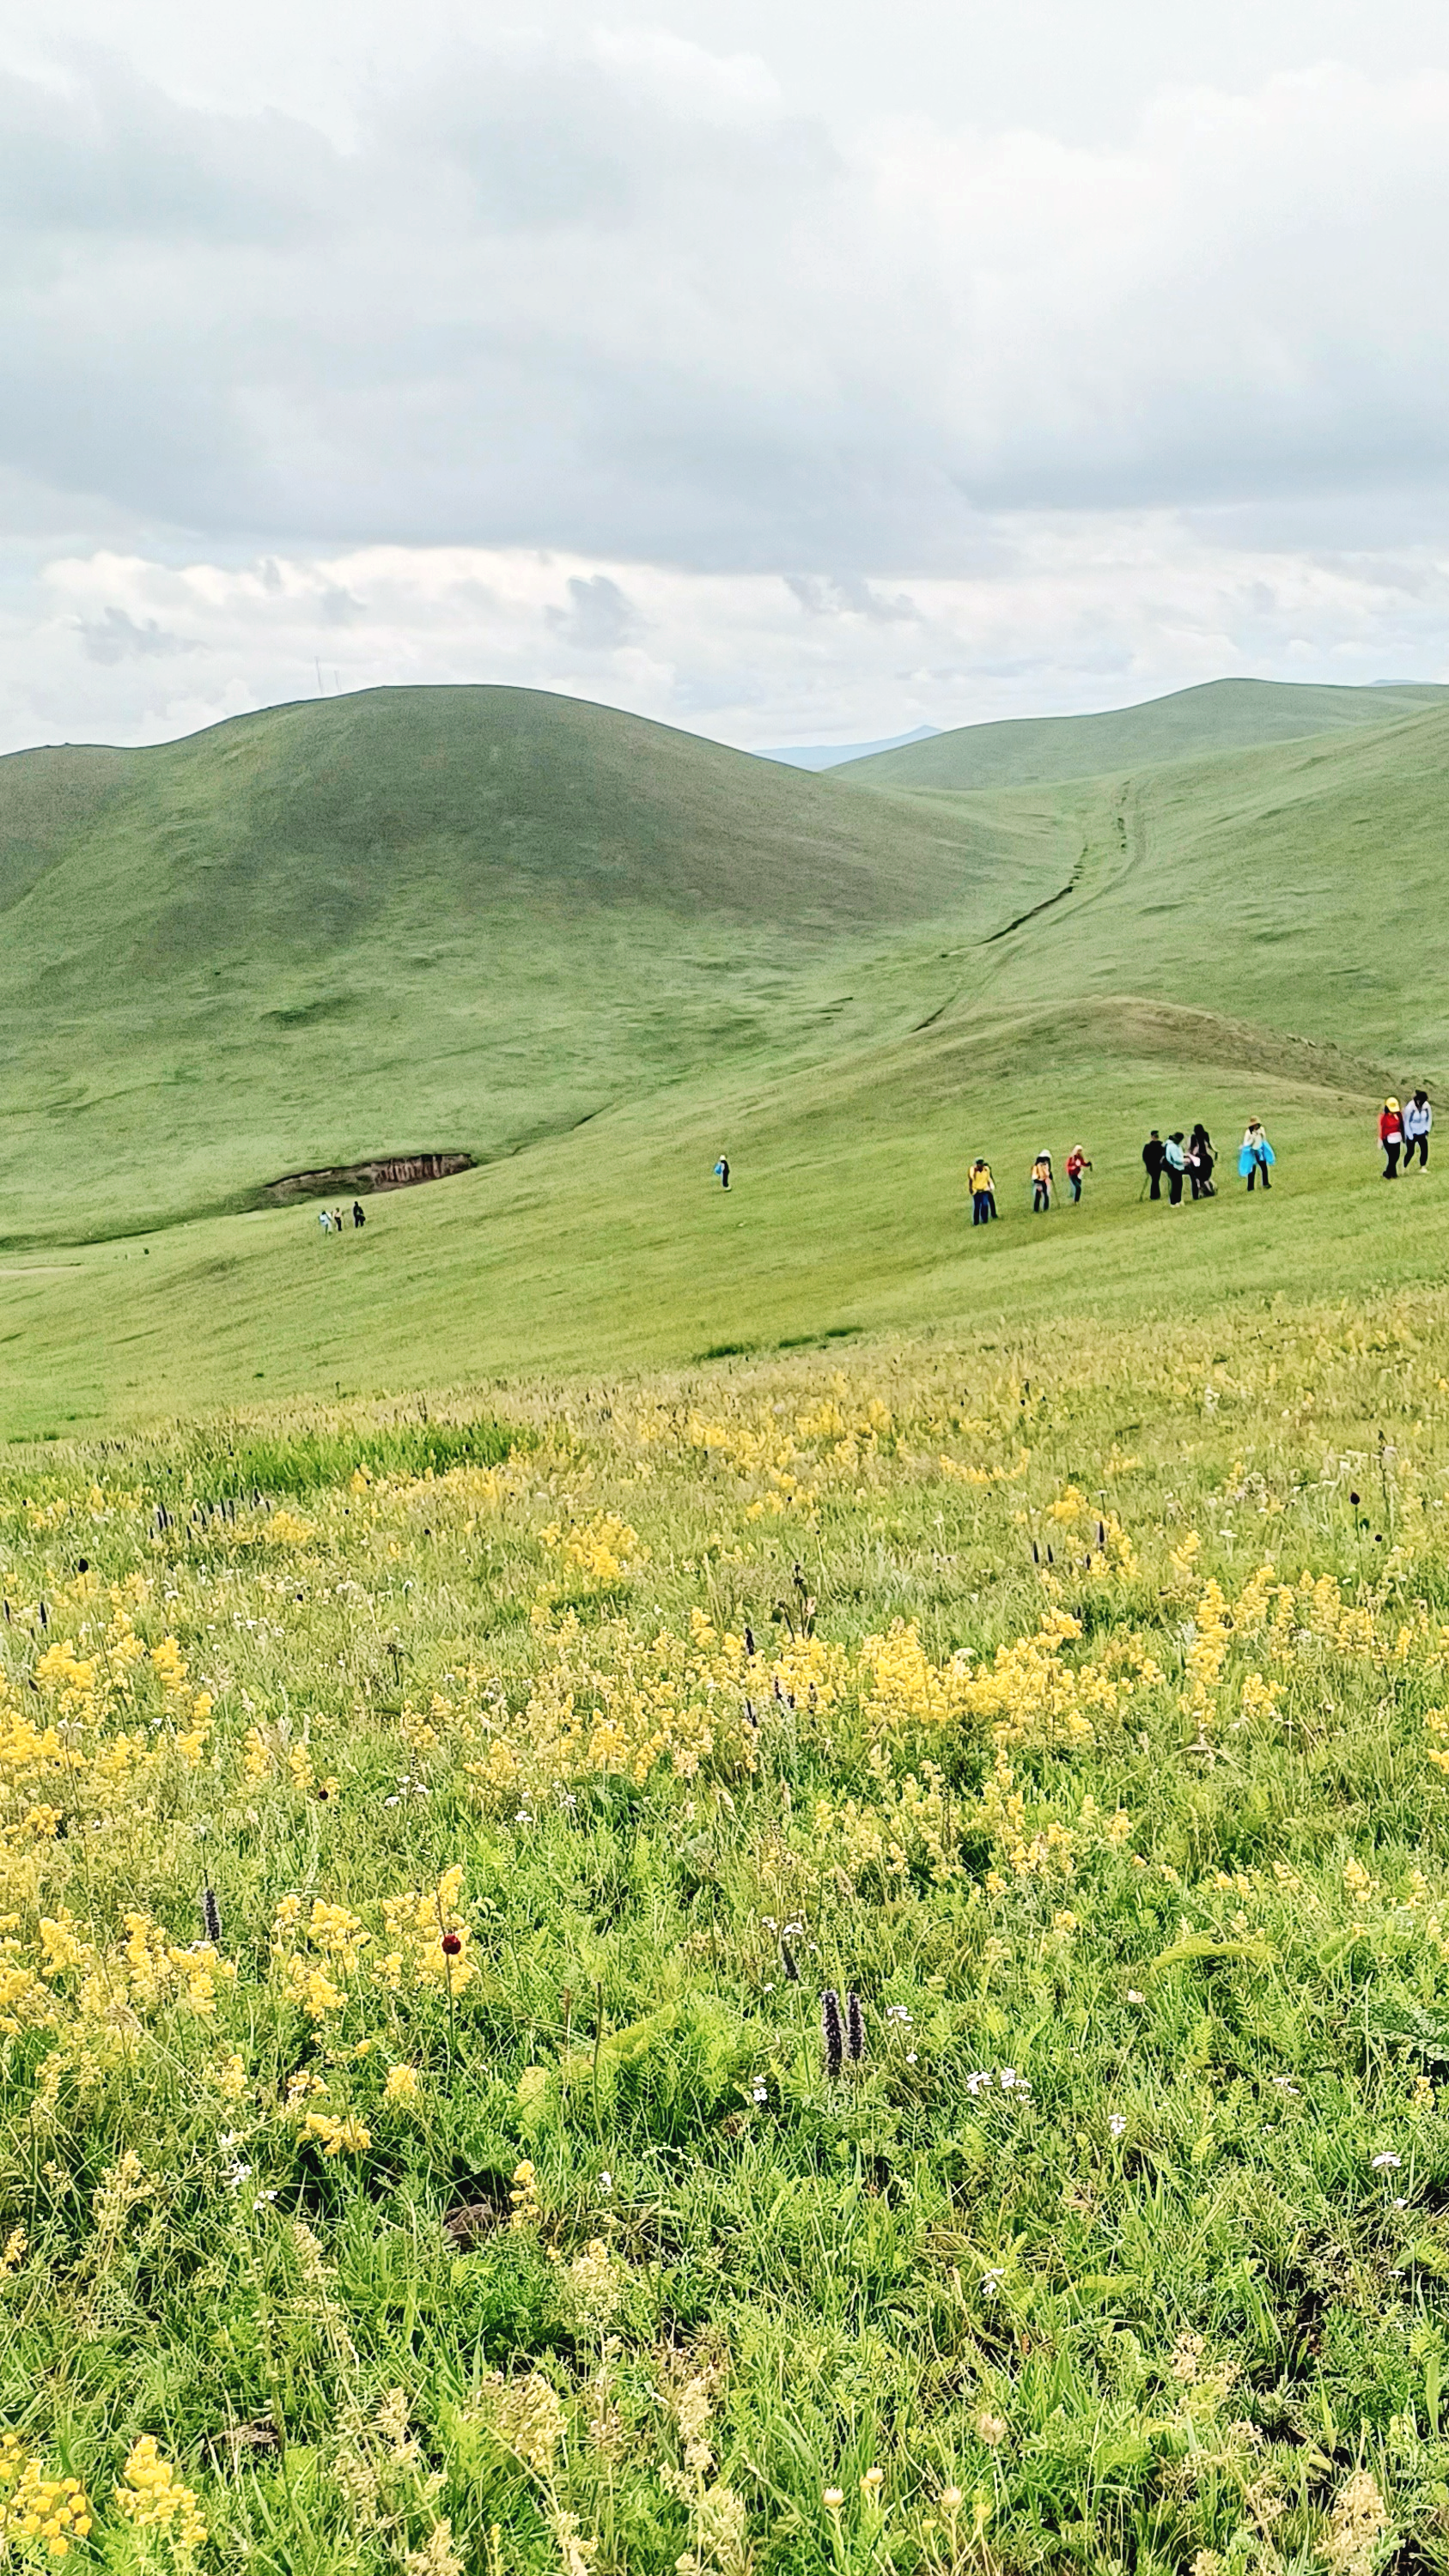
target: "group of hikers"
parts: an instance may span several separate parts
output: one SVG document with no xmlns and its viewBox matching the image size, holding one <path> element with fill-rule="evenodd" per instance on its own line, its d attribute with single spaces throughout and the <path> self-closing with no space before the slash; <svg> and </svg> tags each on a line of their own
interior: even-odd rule
<svg viewBox="0 0 1449 2576">
<path fill-rule="evenodd" d="M 1194 1200 L 1216 1196 L 1214 1173 L 1219 1157 L 1206 1126 L 1199 1121 L 1190 1132 L 1174 1130 L 1164 1139 L 1155 1128 L 1141 1151 L 1145 1176 L 1142 1193 L 1159 1201 L 1165 1194 L 1170 1205 L 1182 1205 L 1186 1186 Z M 1238 1155 L 1238 1169 L 1250 1192 L 1260 1183 L 1266 1191 L 1276 1156 L 1259 1119 L 1249 1120 Z M 989 1162 L 979 1155 L 970 1167 L 968 1182 L 973 1204 L 972 1225 L 986 1224 L 999 1216 L 994 1179 Z M 1053 1205 L 1056 1185 L 1051 1154 L 1044 1149 L 1033 1160 L 1030 1175 L 1032 1213 L 1047 1214 Z M 1069 1152 L 1064 1168 L 1072 1205 L 1082 1200 L 1084 1177 L 1094 1166 L 1079 1144 Z"/>
<path fill-rule="evenodd" d="M 971 1166 L 968 1181 L 973 1200 L 973 1225 L 983 1224 L 998 1217 L 994 1178 L 989 1163 L 979 1156 Z M 1031 1171 L 1032 1208 L 1034 1213 L 1047 1213 L 1051 1209 L 1056 1184 L 1051 1155 L 1045 1149 L 1035 1157 Z M 1075 1146 L 1068 1155 L 1064 1168 L 1072 1204 L 1081 1202 L 1084 1175 L 1094 1167 L 1080 1146 Z"/>
<path fill-rule="evenodd" d="M 1217 1195 L 1213 1176 L 1219 1157 L 1204 1123 L 1198 1122 L 1189 1134 L 1181 1130 L 1173 1131 L 1164 1139 L 1154 1128 L 1142 1150 L 1145 1193 L 1153 1200 L 1161 1200 L 1165 1181 L 1169 1205 L 1181 1205 L 1186 1184 L 1193 1200 Z M 1239 1153 L 1239 1170 L 1251 1191 L 1260 1179 L 1264 1189 L 1271 1187 L 1270 1172 L 1276 1158 L 1260 1122 L 1255 1118 L 1248 1123 Z"/>
<path fill-rule="evenodd" d="M 1182 1205 L 1186 1187 L 1194 1200 L 1216 1196 L 1214 1174 L 1219 1158 L 1205 1124 L 1200 1121 L 1190 1131 L 1172 1130 L 1165 1138 L 1154 1128 L 1142 1149 L 1143 1195 L 1160 1202 L 1165 1192 L 1169 1205 Z M 1409 1169 L 1417 1153 L 1421 1168 L 1427 1168 L 1432 1109 L 1422 1086 L 1403 1107 L 1396 1098 L 1385 1099 L 1377 1130 L 1385 1158 L 1383 1178 L 1393 1179 Z M 1268 1191 L 1276 1156 L 1259 1119 L 1249 1119 L 1238 1155 L 1238 1170 L 1250 1193 L 1259 1185 Z M 968 1184 L 973 1199 L 973 1226 L 989 1223 L 1000 1215 L 990 1162 L 978 1155 L 969 1169 Z M 1057 1185 L 1050 1151 L 1044 1149 L 1033 1160 L 1030 1175 L 1032 1213 L 1050 1213 Z M 1063 1169 L 1072 1205 L 1082 1202 L 1084 1176 L 1094 1167 L 1079 1144 L 1068 1153 Z M 317 1214 L 323 1234 L 345 1231 L 347 1211 L 323 1208 Z M 721 1153 L 712 1175 L 726 1192 L 730 1186 L 730 1161 Z M 354 1231 L 367 1223 L 361 1201 L 354 1199 L 350 1214 Z"/>
<path fill-rule="evenodd" d="M 1425 1091 L 1421 1086 L 1403 1106 L 1392 1096 L 1386 1099 L 1378 1121 L 1379 1140 L 1385 1157 L 1383 1177 L 1390 1180 L 1399 1176 L 1401 1153 L 1403 1171 L 1408 1172 L 1417 1153 L 1421 1170 L 1427 1167 L 1432 1110 Z"/>
<path fill-rule="evenodd" d="M 1145 1175 L 1141 1195 L 1179 1207 L 1188 1189 L 1193 1200 L 1216 1196 L 1214 1173 L 1220 1158 L 1205 1124 L 1200 1121 L 1189 1132 L 1178 1128 L 1164 1137 L 1155 1127 L 1140 1152 Z M 1420 1086 L 1404 1104 L 1388 1096 L 1379 1115 L 1378 1134 L 1384 1157 L 1383 1177 L 1390 1180 L 1409 1169 L 1417 1156 L 1420 1169 L 1427 1168 L 1433 1113 L 1426 1091 Z M 1249 1119 L 1237 1157 L 1238 1171 L 1249 1191 L 1271 1189 L 1276 1156 L 1260 1120 Z M 986 1224 L 1000 1215 L 990 1162 L 978 1155 L 970 1167 L 968 1181 L 973 1207 L 972 1225 Z M 1043 1149 L 1032 1162 L 1030 1176 L 1032 1213 L 1048 1214 L 1054 1202 L 1056 1186 L 1051 1154 Z M 1081 1201 L 1084 1177 L 1093 1165 L 1079 1145 L 1066 1158 L 1065 1175 L 1073 1205 Z"/>
</svg>

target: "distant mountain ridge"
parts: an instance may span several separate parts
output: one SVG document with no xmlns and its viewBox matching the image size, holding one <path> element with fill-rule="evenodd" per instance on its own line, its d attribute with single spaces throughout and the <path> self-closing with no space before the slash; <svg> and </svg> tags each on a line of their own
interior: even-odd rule
<svg viewBox="0 0 1449 2576">
<path fill-rule="evenodd" d="M 908 733 L 867 743 L 829 746 L 803 746 L 768 748 L 756 751 L 754 757 L 809 771 L 821 772 L 870 756 L 910 746 L 934 738 L 939 728 L 923 725 Z"/>
<path fill-rule="evenodd" d="M 976 791 L 1048 784 L 1335 732 L 1357 726 L 1380 726 L 1449 702 L 1449 683 L 1364 687 L 1224 678 L 1122 709 L 1087 715 L 1005 719 L 936 733 L 932 739 L 864 755 L 844 765 L 841 774 L 851 784 L 895 789 Z"/>
</svg>

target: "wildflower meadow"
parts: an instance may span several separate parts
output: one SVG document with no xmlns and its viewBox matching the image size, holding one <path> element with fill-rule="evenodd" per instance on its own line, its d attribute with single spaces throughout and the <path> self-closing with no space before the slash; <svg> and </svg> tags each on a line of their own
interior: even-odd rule
<svg viewBox="0 0 1449 2576">
<path fill-rule="evenodd" d="M 0 1470 L 0 2564 L 405 2576 L 963 2576 L 963 2570 L 1430 2571 L 1449 2553 L 1449 1294 L 1314 1308 L 1279 1298 L 1186 1328 L 879 1340 L 643 1380 L 252 1413 L 141 1435 L 9 1451 Z"/>
</svg>

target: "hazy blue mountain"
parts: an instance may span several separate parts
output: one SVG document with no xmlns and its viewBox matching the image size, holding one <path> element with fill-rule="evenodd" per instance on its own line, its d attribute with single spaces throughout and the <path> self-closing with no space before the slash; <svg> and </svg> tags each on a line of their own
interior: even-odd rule
<svg viewBox="0 0 1449 2576">
<path fill-rule="evenodd" d="M 904 747 L 933 738 L 940 729 L 925 724 L 911 732 L 877 742 L 820 746 L 769 748 L 758 751 L 755 756 L 808 771 L 823 771 L 852 760 Z"/>
</svg>

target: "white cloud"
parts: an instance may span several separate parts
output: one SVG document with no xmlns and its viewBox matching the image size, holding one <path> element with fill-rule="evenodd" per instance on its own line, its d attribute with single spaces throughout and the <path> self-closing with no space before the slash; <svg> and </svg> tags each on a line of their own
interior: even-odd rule
<svg viewBox="0 0 1449 2576">
<path fill-rule="evenodd" d="M 967 579 L 918 578 L 893 586 L 884 618 L 864 586 L 819 589 L 779 575 L 714 574 L 513 549 L 371 547 L 328 557 L 263 557 L 242 566 L 200 560 L 181 567 L 118 552 L 54 559 L 29 600 L 0 621 L 0 744 L 77 736 L 156 741 L 277 699 L 398 683 L 488 681 L 588 696 L 744 745 L 859 736 L 1006 715 L 1119 704 L 1231 671 L 1349 682 L 1449 676 L 1449 550 L 1337 557 L 1243 549 L 1168 512 L 1005 517 L 994 525 L 991 568 Z"/>
<path fill-rule="evenodd" d="M 8 740 L 32 727 L 148 734 L 315 682 L 316 660 L 345 680 L 500 676 L 595 692 L 744 738 L 783 739 L 1131 694 L 1230 667 L 1407 676 L 1441 666 L 1449 498 L 1440 427 L 1449 401 L 1449 63 L 1267 65 L 1249 86 L 1171 82 L 1107 137 L 963 119 L 921 63 L 914 110 L 823 116 L 766 54 L 763 12 L 731 0 L 712 49 L 688 0 L 647 28 L 550 0 L 530 31 L 458 36 L 459 13 L 418 0 L 423 37 L 404 59 L 400 9 L 369 0 L 359 19 L 362 73 L 328 86 L 318 27 L 342 63 L 344 15 L 320 5 L 288 92 L 262 79 L 268 0 L 244 36 L 187 46 L 165 0 L 137 0 L 134 60 L 73 42 L 91 0 L 58 0 L 68 47 L 32 20 L 26 61 L 0 77 L 0 481 L 17 537 L 0 604 L 0 698 Z M 191 71 L 172 91 L 154 75 L 164 29 Z M 1138 0 L 1111 0 L 1112 41 L 1139 24 Z M 1262 0 L 1269 24 L 1299 24 L 1295 6 Z M 1384 19 L 1403 35 L 1408 0 L 1385 0 Z"/>
</svg>

